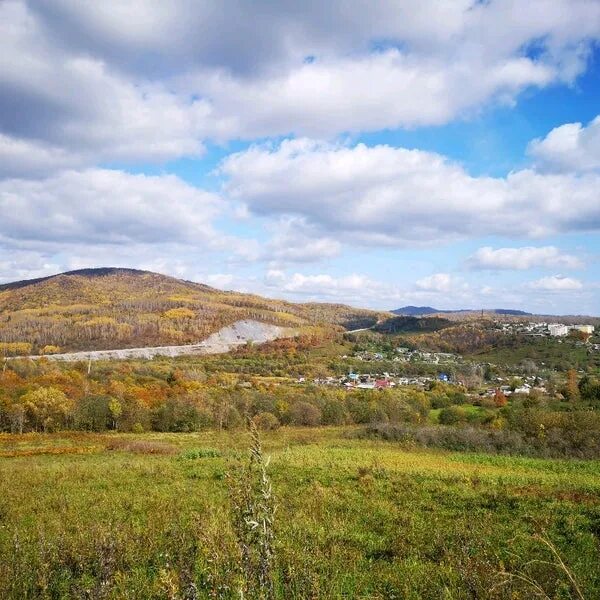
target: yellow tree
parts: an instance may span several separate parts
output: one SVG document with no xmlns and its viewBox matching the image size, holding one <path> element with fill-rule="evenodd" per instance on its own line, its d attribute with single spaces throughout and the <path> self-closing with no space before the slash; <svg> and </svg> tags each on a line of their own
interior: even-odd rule
<svg viewBox="0 0 600 600">
<path fill-rule="evenodd" d="M 21 401 L 25 409 L 27 415 L 33 427 L 37 430 L 41 429 L 46 432 L 65 425 L 68 417 L 73 409 L 73 403 L 60 389 L 53 387 L 39 387 L 39 388 L 28 392 L 22 396 Z"/>
<path fill-rule="evenodd" d="M 578 380 L 577 373 L 575 369 L 569 369 L 567 372 L 567 378 L 565 390 L 567 399 L 572 402 L 577 401 L 580 396 L 578 384 Z"/>
<path fill-rule="evenodd" d="M 111 397 L 109 401 L 108 406 L 111 416 L 113 423 L 113 429 L 117 430 L 118 426 L 118 420 L 121 415 L 123 411 L 121 403 L 115 398 Z"/>
</svg>

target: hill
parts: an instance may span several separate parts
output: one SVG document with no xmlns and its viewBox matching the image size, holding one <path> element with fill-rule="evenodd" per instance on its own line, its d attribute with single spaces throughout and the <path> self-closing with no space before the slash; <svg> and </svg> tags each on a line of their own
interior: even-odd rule
<svg viewBox="0 0 600 600">
<path fill-rule="evenodd" d="M 240 320 L 249 319 L 276 325 L 299 328 L 315 326 L 337 326 L 350 329 L 360 326 L 371 326 L 388 314 L 335 304 L 300 304 L 264 298 L 256 295 L 219 290 L 206 285 L 146 271 L 116 268 L 76 270 L 47 277 L 0 285 L 0 342 L 5 354 L 25 354 L 42 352 L 46 346 L 56 346 L 62 351 L 92 350 L 197 343 L 222 328 Z"/>
<path fill-rule="evenodd" d="M 394 314 L 402 316 L 421 316 L 437 314 L 449 314 L 466 313 L 479 314 L 483 311 L 474 309 L 468 309 L 446 310 L 438 309 L 428 306 L 421 306 L 421 307 L 409 305 L 390 311 Z M 533 314 L 521 310 L 513 309 L 484 309 L 483 312 L 488 315 L 492 314 L 510 316 L 529 316 Z"/>
<path fill-rule="evenodd" d="M 395 316 L 378 324 L 372 328 L 376 332 L 389 334 L 434 332 L 451 326 L 452 322 L 446 319 L 437 316 L 429 317 Z"/>
</svg>

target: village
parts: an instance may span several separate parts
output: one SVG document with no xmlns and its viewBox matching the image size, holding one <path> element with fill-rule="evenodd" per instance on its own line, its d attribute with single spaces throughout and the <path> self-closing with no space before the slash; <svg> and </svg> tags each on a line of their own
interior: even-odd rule
<svg viewBox="0 0 600 600">
<path fill-rule="evenodd" d="M 419 362 L 429 364 L 433 364 L 456 363 L 463 360 L 461 356 L 453 353 L 435 352 L 431 352 L 416 350 L 412 350 L 407 347 L 399 347 L 395 349 L 393 357 L 390 359 L 394 362 Z M 361 361 L 381 361 L 386 360 L 386 356 L 382 352 L 360 351 L 353 354 L 353 357 Z M 348 358 L 348 356 L 344 356 L 341 358 Z"/>
<path fill-rule="evenodd" d="M 578 332 L 585 336 L 590 336 L 594 333 L 595 329 L 594 325 L 584 324 L 568 325 L 563 323 L 541 322 L 495 322 L 495 327 L 503 333 L 508 334 L 518 334 L 541 337 L 564 337 L 575 334 Z"/>
<path fill-rule="evenodd" d="M 322 386 L 336 386 L 348 390 L 381 390 L 394 388 L 400 386 L 410 386 L 422 389 L 430 389 L 435 382 L 441 382 L 463 388 L 464 382 L 461 377 L 453 378 L 449 374 L 441 372 L 434 376 L 404 376 L 394 373 L 374 373 L 360 374 L 351 372 L 339 377 L 332 377 L 316 378 L 309 381 L 303 377 L 297 378 L 297 383 L 302 384 L 310 383 Z M 499 392 L 503 393 L 507 397 L 513 394 L 547 393 L 547 383 L 540 377 L 531 375 L 517 378 L 498 377 L 480 388 L 475 395 L 482 397 L 492 397 Z"/>
</svg>

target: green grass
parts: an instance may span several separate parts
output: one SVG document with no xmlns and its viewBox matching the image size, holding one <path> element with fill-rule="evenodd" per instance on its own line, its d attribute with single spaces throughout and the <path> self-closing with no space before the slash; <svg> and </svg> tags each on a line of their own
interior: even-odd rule
<svg viewBox="0 0 600 600">
<path fill-rule="evenodd" d="M 511 347 L 499 346 L 489 350 L 470 354 L 468 358 L 480 362 L 488 362 L 498 365 L 517 365 L 526 360 L 532 360 L 540 366 L 561 371 L 571 368 L 598 368 L 600 364 L 600 356 L 596 353 L 589 353 L 585 347 L 576 345 L 572 340 L 559 340 L 552 338 L 530 338 L 520 335 Z"/>
<path fill-rule="evenodd" d="M 499 572 L 527 569 L 546 589 L 550 598 L 571 598 L 565 575 L 541 562 L 526 567 L 527 561 L 551 559 L 546 548 L 532 537 L 540 528 L 548 533 L 589 599 L 600 597 L 599 553 L 600 517 L 600 461 L 564 461 L 403 449 L 391 443 L 347 438 L 340 428 L 304 429 L 286 428 L 264 435 L 264 451 L 272 457 L 269 468 L 278 507 L 276 532 L 278 597 L 284 598 L 406 598 L 410 599 L 533 598 L 532 589 L 519 580 L 498 588 Z M 0 452 L 12 452 L 0 461 L 0 598 L 236 598 L 239 579 L 229 505 L 227 472 L 247 453 L 248 437 L 243 431 L 189 434 L 0 436 Z M 159 454 L 149 454 L 156 443 Z M 52 450 L 72 453 L 43 454 Z"/>
</svg>

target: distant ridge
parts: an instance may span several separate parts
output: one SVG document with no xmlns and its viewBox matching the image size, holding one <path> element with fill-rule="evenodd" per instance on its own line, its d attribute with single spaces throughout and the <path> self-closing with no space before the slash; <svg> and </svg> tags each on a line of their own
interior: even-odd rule
<svg viewBox="0 0 600 600">
<path fill-rule="evenodd" d="M 438 309 L 428 306 L 421 306 L 421 307 L 409 305 L 390 311 L 394 314 L 401 316 L 422 316 L 436 314 L 442 314 L 480 312 L 481 309 L 468 309 L 446 310 Z M 514 316 L 532 316 L 532 313 L 515 309 L 482 309 L 486 313 L 490 313 L 499 315 Z"/>
</svg>

